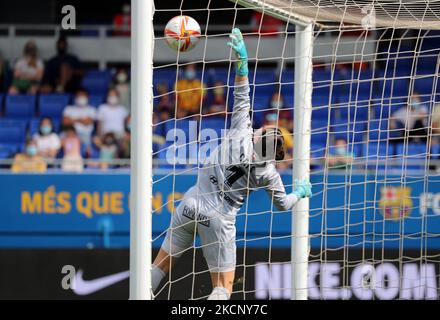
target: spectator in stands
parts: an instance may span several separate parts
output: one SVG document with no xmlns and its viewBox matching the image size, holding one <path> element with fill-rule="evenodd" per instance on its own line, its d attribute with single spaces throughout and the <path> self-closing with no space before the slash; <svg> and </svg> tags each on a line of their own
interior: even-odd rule
<svg viewBox="0 0 440 320">
<path fill-rule="evenodd" d="M 122 7 L 122 12 L 117 14 L 113 17 L 113 20 L 114 34 L 120 36 L 130 36 L 131 22 L 131 7 L 129 3 L 125 3 Z"/>
<path fill-rule="evenodd" d="M 402 142 L 405 138 L 409 138 L 411 141 L 416 142 L 426 141 L 427 134 L 428 116 L 429 107 L 422 101 L 419 93 L 415 92 L 410 97 L 408 106 L 404 106 L 393 113 L 390 118 L 390 127 L 392 134 L 397 137 L 393 142 Z"/>
<path fill-rule="evenodd" d="M 205 114 L 209 114 L 218 117 L 224 117 L 227 110 L 226 109 L 226 105 L 225 84 L 221 81 L 216 81 L 214 84 L 213 95 L 212 100 Z"/>
<path fill-rule="evenodd" d="M 57 54 L 47 62 L 42 84 L 41 92 L 46 93 L 57 92 L 64 93 L 62 92 L 72 93 L 76 92 L 80 87 L 81 81 L 84 71 L 78 58 L 74 55 L 68 53 L 68 43 L 66 37 L 62 37 L 57 40 L 56 47 Z"/>
<path fill-rule="evenodd" d="M 64 127 L 63 136 L 61 143 L 63 150 L 64 155 L 62 162 L 62 170 L 72 172 L 81 172 L 83 169 L 83 160 L 81 154 L 81 143 L 79 138 L 76 133 L 75 127 L 72 125 L 68 125 Z"/>
<path fill-rule="evenodd" d="M 118 147 L 117 140 L 115 134 L 111 132 L 106 132 L 101 138 L 95 137 L 94 141 L 96 146 L 99 150 L 99 160 L 100 158 L 99 167 L 102 169 L 106 169 L 110 167 L 109 161 L 116 159 L 118 155 Z"/>
<path fill-rule="evenodd" d="M 13 161 L 12 168 L 11 167 L 12 172 L 45 172 L 47 169 L 47 165 L 44 159 L 38 155 L 37 145 L 35 141 L 30 138 L 26 143 L 25 149 L 25 153 L 20 153 L 16 155 Z"/>
<path fill-rule="evenodd" d="M 80 139 L 81 143 L 85 144 L 87 154 L 90 155 L 91 151 L 92 134 L 94 127 L 94 122 L 96 118 L 96 109 L 88 104 L 88 93 L 85 89 L 81 89 L 77 91 L 75 98 L 74 105 L 68 106 L 65 109 L 63 113 L 63 121 L 62 119 L 63 126 L 73 125 L 75 129 L 76 133 Z"/>
<path fill-rule="evenodd" d="M 23 53 L 23 57 L 19 59 L 16 63 L 14 67 L 13 80 L 11 87 L 9 89 L 9 94 L 18 94 L 23 93 L 32 94 L 36 94 L 39 88 L 39 85 L 43 75 L 44 70 L 44 66 L 42 60 L 38 56 L 38 52 L 37 45 L 32 41 L 28 41 L 25 45 Z"/>
<path fill-rule="evenodd" d="M 40 120 L 39 132 L 35 134 L 33 138 L 36 143 L 38 155 L 46 159 L 54 159 L 61 147 L 61 143 L 60 139 L 53 129 L 53 124 L 51 118 L 44 118 Z"/>
<path fill-rule="evenodd" d="M 284 128 L 293 133 L 293 115 L 292 108 L 286 107 L 283 95 L 276 90 L 272 95 L 269 101 L 268 109 L 265 113 L 265 115 L 273 113 L 278 113 L 279 115 L 278 117 L 279 125 Z"/>
<path fill-rule="evenodd" d="M 99 136 L 103 136 L 106 134 L 111 132 L 115 134 L 117 138 L 121 138 L 124 133 L 124 124 L 125 120 L 128 115 L 126 108 L 120 103 L 118 92 L 114 89 L 109 89 L 107 96 L 107 102 L 99 106 L 97 114 L 97 122 L 98 120 L 97 132 Z"/>
<path fill-rule="evenodd" d="M 277 164 L 278 169 L 286 169 L 292 165 L 293 145 L 293 133 L 284 125 L 289 122 L 289 119 L 282 119 L 280 114 L 279 116 L 277 112 L 273 111 L 269 113 L 266 113 L 264 121 L 264 126 L 270 126 L 278 128 L 281 132 L 283 136 L 284 140 L 285 150 L 285 160 Z"/>
<path fill-rule="evenodd" d="M 440 103 L 437 103 L 433 108 L 431 119 L 432 137 L 432 144 L 440 144 Z"/>
<path fill-rule="evenodd" d="M 130 102 L 130 84 L 127 70 L 124 68 L 120 68 L 116 73 L 113 81 L 113 85 L 116 91 L 118 92 L 120 103 L 127 108 L 127 112 L 130 112 L 131 107 Z"/>
<path fill-rule="evenodd" d="M 119 157 L 123 159 L 130 159 L 130 154 L 131 134 L 131 117 L 129 114 L 125 120 L 125 129 L 123 137 L 119 140 Z"/>
<path fill-rule="evenodd" d="M 201 111 L 203 102 L 205 95 L 204 84 L 200 80 L 196 78 L 196 68 L 194 64 L 189 64 L 185 69 L 184 75 L 184 79 L 178 80 L 176 84 L 176 95 L 177 105 L 176 118 L 183 118 L 190 115 L 199 115 Z"/>
<path fill-rule="evenodd" d="M 345 169 L 352 164 L 354 158 L 354 154 L 348 150 L 348 148 L 346 140 L 341 138 L 336 138 L 334 146 L 330 149 L 330 153 L 327 159 L 328 169 Z"/>
</svg>

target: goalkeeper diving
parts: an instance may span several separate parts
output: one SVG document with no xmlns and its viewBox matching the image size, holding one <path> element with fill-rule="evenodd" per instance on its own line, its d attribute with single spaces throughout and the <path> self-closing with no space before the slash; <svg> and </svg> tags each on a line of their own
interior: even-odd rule
<svg viewBox="0 0 440 320">
<path fill-rule="evenodd" d="M 207 300 L 226 300 L 230 298 L 234 281 L 236 264 L 236 215 L 251 192 L 262 188 L 267 191 L 274 205 L 281 211 L 291 210 L 301 198 L 312 196 L 311 185 L 307 180 L 295 181 L 293 193 L 287 194 L 280 176 L 276 169 L 276 161 L 284 160 L 284 140 L 280 130 L 272 126 L 267 126 L 254 130 L 251 123 L 248 72 L 248 55 L 243 37 L 239 29 L 234 28 L 230 36 L 231 42 L 227 43 L 236 55 L 236 73 L 234 89 L 234 103 L 230 129 L 219 146 L 212 151 L 208 159 L 199 170 L 197 183 L 187 191 L 172 217 L 165 239 L 153 263 L 152 272 L 152 290 L 155 291 L 164 277 L 171 270 L 181 254 L 193 246 L 196 234 L 200 237 L 203 253 L 209 268 L 213 289 Z"/>
</svg>

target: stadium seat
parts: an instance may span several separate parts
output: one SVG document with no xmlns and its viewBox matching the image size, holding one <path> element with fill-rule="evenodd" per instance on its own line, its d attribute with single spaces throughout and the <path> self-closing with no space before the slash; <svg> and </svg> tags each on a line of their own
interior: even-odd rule
<svg viewBox="0 0 440 320">
<path fill-rule="evenodd" d="M 392 161 L 394 156 L 394 145 L 390 144 L 386 141 L 378 143 L 369 143 L 363 145 L 363 156 L 367 162 L 367 166 L 369 169 L 373 169 L 377 168 L 382 170 L 386 168 L 391 168 Z"/>
<path fill-rule="evenodd" d="M 153 80 L 154 88 L 156 89 L 159 84 L 163 84 L 167 85 L 170 91 L 174 90 L 174 84 L 176 80 L 176 67 L 169 67 L 165 68 L 155 68 L 153 71 Z"/>
<path fill-rule="evenodd" d="M 184 138 L 186 143 L 197 141 L 198 137 L 198 128 L 199 126 L 197 121 L 193 120 L 183 119 L 178 119 L 180 120 L 166 121 L 165 126 L 166 137 L 174 140 L 175 138 L 178 140 Z M 174 129 L 179 129 L 184 132 L 184 136 L 180 136 L 178 131 L 175 132 L 177 133 L 173 135 Z"/>
<path fill-rule="evenodd" d="M 62 118 L 63 111 L 65 107 L 69 104 L 70 96 L 69 94 L 48 94 L 46 95 L 41 95 L 39 98 L 39 113 L 40 117 L 46 117 L 59 119 Z"/>
<path fill-rule="evenodd" d="M 331 126 L 332 137 L 335 139 L 345 139 L 349 143 L 364 141 L 363 140 L 365 132 L 365 122 L 358 122 L 356 123 L 335 124 Z"/>
<path fill-rule="evenodd" d="M 326 145 L 328 138 L 328 121 L 323 119 L 316 119 L 312 117 L 312 121 L 311 126 L 312 129 L 311 134 L 311 144 L 316 145 Z"/>
<path fill-rule="evenodd" d="M 425 76 L 427 77 L 416 78 L 414 81 L 414 90 L 418 92 L 423 95 L 429 95 L 433 94 L 440 93 L 440 89 L 439 78 L 438 76 Z"/>
<path fill-rule="evenodd" d="M 396 146 L 395 155 L 396 159 L 395 168 L 403 170 L 407 169 L 412 170 L 419 170 L 424 169 L 428 159 L 429 151 L 425 143 L 409 143 L 407 144 L 401 143 Z"/>
<path fill-rule="evenodd" d="M 371 106 L 374 111 L 374 115 L 376 119 L 388 119 L 394 112 L 403 107 L 407 107 L 407 98 L 378 98 L 371 101 Z"/>
<path fill-rule="evenodd" d="M 112 76 L 110 71 L 104 71 L 92 70 L 87 72 L 82 81 L 82 86 L 88 90 L 89 94 L 99 94 L 103 95 L 106 94 L 108 89 L 111 82 Z"/>
<path fill-rule="evenodd" d="M 220 139 L 223 135 L 225 133 L 224 129 L 226 128 L 225 125 L 225 119 L 219 119 L 211 118 L 213 119 L 207 118 L 203 118 L 201 121 L 200 128 L 201 130 L 210 129 L 214 130 L 217 135 L 217 138 Z M 212 139 L 211 132 L 207 131 L 206 133 L 201 132 L 201 136 L 200 138 L 202 143 L 205 142 L 206 135 L 209 135 L 209 138 Z"/>
<path fill-rule="evenodd" d="M 25 142 L 25 131 L 19 126 L 12 126 L 8 127 L 0 127 L 0 143 L 3 144 L 20 144 Z"/>
<path fill-rule="evenodd" d="M 105 95 L 99 94 L 90 94 L 88 99 L 89 101 L 89 105 L 90 105 L 97 108 L 102 104 L 103 104 L 105 99 Z"/>
<path fill-rule="evenodd" d="M 9 95 L 6 97 L 5 110 L 5 116 L 9 118 L 19 118 L 28 119 L 32 118 L 35 114 L 35 109 L 36 95 Z"/>
<path fill-rule="evenodd" d="M 14 119 L 0 118 L 0 126 L 1 128 L 10 127 L 19 127 L 22 132 L 25 133 L 28 125 L 28 120 L 24 119 Z"/>
<path fill-rule="evenodd" d="M 17 144 L 0 144 L 0 159 L 7 159 L 13 157 L 19 150 L 19 145 Z"/>
<path fill-rule="evenodd" d="M 372 142 L 385 141 L 389 138 L 389 131 L 388 126 L 389 128 L 388 121 L 383 119 L 381 120 L 371 120 L 369 121 L 366 129 L 368 134 L 368 141 Z"/>
<path fill-rule="evenodd" d="M 395 77 L 391 77 L 386 79 L 382 79 L 378 81 L 379 85 L 378 95 L 387 98 L 393 97 L 396 98 L 400 98 L 407 97 L 409 93 L 409 77 L 397 76 Z"/>
</svg>

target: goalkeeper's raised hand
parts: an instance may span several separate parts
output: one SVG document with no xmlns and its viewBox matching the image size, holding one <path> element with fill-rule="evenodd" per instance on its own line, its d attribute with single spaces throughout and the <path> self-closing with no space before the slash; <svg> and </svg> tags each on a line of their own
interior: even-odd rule
<svg viewBox="0 0 440 320">
<path fill-rule="evenodd" d="M 307 180 L 298 180 L 296 179 L 294 184 L 294 188 L 293 195 L 294 193 L 297 197 L 299 199 L 307 197 L 312 197 L 311 185 L 309 181 Z"/>
<path fill-rule="evenodd" d="M 241 31 L 237 28 L 234 28 L 230 35 L 231 41 L 226 44 L 233 49 L 237 59 L 236 68 L 236 75 L 241 76 L 248 76 L 248 57 L 246 48 Z"/>
</svg>

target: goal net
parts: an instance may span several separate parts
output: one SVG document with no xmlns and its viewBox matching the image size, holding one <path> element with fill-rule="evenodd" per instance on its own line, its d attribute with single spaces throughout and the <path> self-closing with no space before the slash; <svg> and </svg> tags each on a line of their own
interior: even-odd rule
<svg viewBox="0 0 440 320">
<path fill-rule="evenodd" d="M 301 200 L 293 212 L 280 212 L 272 205 L 271 198 L 262 190 L 255 190 L 248 198 L 236 218 L 237 269 L 231 299 L 438 299 L 440 268 L 440 178 L 438 173 L 440 149 L 440 87 L 438 83 L 440 43 L 440 1 L 313 1 L 267 0 L 201 1 L 176 0 L 173 7 L 155 0 L 154 32 L 153 201 L 152 247 L 155 253 L 163 241 L 171 217 L 184 193 L 194 184 L 207 156 L 221 141 L 229 127 L 232 113 L 235 70 L 232 53 L 226 45 L 231 28 L 239 27 L 243 32 L 249 55 L 251 114 L 254 129 L 266 125 L 276 125 L 282 132 L 287 146 L 286 159 L 276 164 L 288 192 L 292 192 L 293 178 L 311 178 L 313 195 L 310 200 Z M 192 247 L 185 251 L 155 293 L 155 299 L 204 299 L 210 294 L 212 287 L 200 240 L 196 236 Z M 192 16 L 201 26 L 201 40 L 191 52 L 176 52 L 166 46 L 163 29 L 167 21 L 178 15 Z"/>
</svg>

